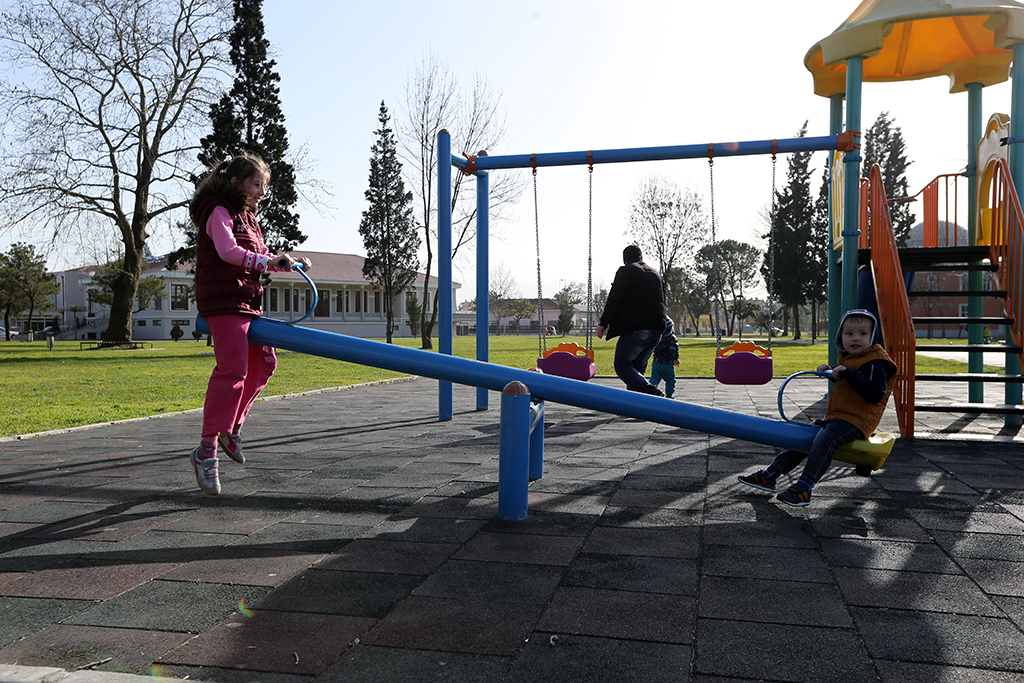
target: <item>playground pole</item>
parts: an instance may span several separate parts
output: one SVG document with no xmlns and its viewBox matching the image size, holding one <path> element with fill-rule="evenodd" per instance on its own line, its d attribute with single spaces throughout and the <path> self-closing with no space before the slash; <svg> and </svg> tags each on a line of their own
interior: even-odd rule
<svg viewBox="0 0 1024 683">
<path fill-rule="evenodd" d="M 438 286 L 436 296 L 438 296 L 439 322 L 438 336 L 440 353 L 451 356 L 453 352 L 452 331 L 452 284 L 451 243 L 451 168 L 450 135 L 447 130 L 441 130 L 438 134 L 438 172 Z M 439 421 L 450 421 L 453 416 L 453 389 L 451 381 L 440 380 L 439 385 Z M 430 274 L 426 272 L 425 277 L 429 279 Z M 427 330 L 428 335 L 433 331 Z"/>
<path fill-rule="evenodd" d="M 834 239 L 834 228 L 832 210 L 829 215 L 828 266 L 828 337 L 830 341 L 836 339 L 838 334 L 838 323 L 842 315 L 842 275 L 839 263 L 839 251 L 835 248 Z M 840 94 L 830 96 L 830 135 L 837 135 L 842 131 L 844 94 Z M 828 343 L 828 365 L 835 366 L 838 362 L 838 351 L 834 344 Z M 829 176 L 831 181 L 831 159 Z M 829 196 L 831 201 L 832 194 L 830 190 Z M 828 383 L 830 391 L 832 385 Z"/>
<path fill-rule="evenodd" d="M 489 360 L 489 337 L 488 333 L 489 323 L 489 175 L 480 171 L 477 175 L 476 191 L 477 195 L 477 238 L 476 307 L 476 359 L 485 362 Z M 476 404 L 477 410 L 488 410 L 488 390 L 478 386 Z"/>
<path fill-rule="evenodd" d="M 857 288 L 859 261 L 859 209 L 860 163 L 861 159 L 859 149 L 846 153 L 844 176 L 845 187 L 844 196 L 844 213 L 842 257 L 842 313 L 857 307 Z M 863 57 L 855 56 L 847 59 L 847 79 L 846 86 L 847 112 L 846 132 L 857 131 L 858 137 L 861 126 L 861 101 Z"/>
<path fill-rule="evenodd" d="M 968 149 L 966 174 L 967 178 L 968 204 L 968 241 L 971 246 L 976 245 L 976 218 L 978 163 L 978 148 L 982 135 L 982 83 L 967 83 L 968 103 Z M 969 403 L 980 403 L 984 402 L 984 384 L 980 382 L 970 382 L 968 387 L 969 391 Z M 983 373 L 983 353 L 971 351 L 968 355 L 968 372 L 973 373 Z M 979 317 L 983 315 L 983 303 L 981 297 L 972 296 L 968 298 L 968 317 Z M 982 326 L 977 324 L 968 324 L 968 344 L 983 344 Z M 974 291 L 983 290 L 983 275 L 981 271 L 969 271 L 968 279 L 969 283 L 968 289 Z"/>
<path fill-rule="evenodd" d="M 1020 139 L 1024 134 L 1024 78 L 1017 75 L 1017 68 L 1024 68 L 1024 43 L 1017 43 L 1012 46 L 1013 54 L 1013 74 L 1011 92 L 1010 138 Z M 1009 165 L 1012 179 L 1019 198 L 1024 194 L 1024 143 L 1009 144 Z M 1007 404 L 1020 404 L 1022 397 L 1022 388 L 1020 384 L 1007 382 L 1003 401 Z M 1005 375 L 1020 374 L 1021 369 L 1017 354 L 1006 354 Z M 1022 417 L 1015 415 L 1006 415 L 1004 423 L 1008 426 L 1021 425 Z"/>
</svg>

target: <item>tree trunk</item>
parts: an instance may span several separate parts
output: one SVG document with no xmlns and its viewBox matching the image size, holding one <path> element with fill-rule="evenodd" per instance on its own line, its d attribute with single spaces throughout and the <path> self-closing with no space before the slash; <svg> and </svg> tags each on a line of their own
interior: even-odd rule
<svg viewBox="0 0 1024 683">
<path fill-rule="evenodd" d="M 799 305 L 794 304 L 792 309 L 793 317 L 793 341 L 799 340 L 802 338 L 801 336 L 799 314 Z"/>
<path fill-rule="evenodd" d="M 103 338 L 109 341 L 130 341 L 132 337 L 133 311 L 143 264 L 143 248 L 134 249 L 125 249 L 122 271 L 112 284 L 113 301 L 111 307 L 108 326 Z"/>
<path fill-rule="evenodd" d="M 426 307 L 421 305 L 420 314 L 420 323 L 421 349 L 433 349 L 430 333 L 432 326 L 428 327 L 426 323 Z M 430 270 L 432 265 L 433 255 L 430 239 L 429 229 L 425 228 L 425 242 L 427 250 L 427 260 L 424 272 L 425 276 L 423 289 L 425 301 L 429 291 Z M 436 305 L 436 295 L 435 297 L 435 307 Z"/>
</svg>

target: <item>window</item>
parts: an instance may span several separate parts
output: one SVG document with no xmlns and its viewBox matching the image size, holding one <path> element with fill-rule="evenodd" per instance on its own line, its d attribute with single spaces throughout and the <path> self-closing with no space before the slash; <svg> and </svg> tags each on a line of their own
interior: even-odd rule
<svg viewBox="0 0 1024 683">
<path fill-rule="evenodd" d="M 180 284 L 172 284 L 171 305 L 171 310 L 188 310 L 188 304 L 187 289 L 186 285 Z"/>
<path fill-rule="evenodd" d="M 154 298 L 153 308 L 157 311 L 162 310 L 162 294 L 157 294 Z"/>
<path fill-rule="evenodd" d="M 362 310 L 361 306 L 362 296 L 362 292 L 356 290 L 355 295 L 355 312 L 359 314 Z"/>
<path fill-rule="evenodd" d="M 152 326 L 162 326 L 162 320 L 157 319 L 152 321 Z"/>
<path fill-rule="evenodd" d="M 191 327 L 191 320 L 187 319 L 183 320 L 172 320 L 172 326 L 177 325 L 181 327 Z"/>
<path fill-rule="evenodd" d="M 313 294 L 311 289 L 307 288 L 305 291 L 305 311 L 307 314 L 312 307 L 313 299 Z"/>
<path fill-rule="evenodd" d="M 323 291 L 319 292 L 319 299 L 314 314 L 315 317 L 330 317 L 331 311 L 330 301 L 331 297 L 331 293 L 328 289 Z"/>
<path fill-rule="evenodd" d="M 374 291 L 374 313 L 381 313 L 382 292 L 380 291 Z"/>
<path fill-rule="evenodd" d="M 137 325 L 138 327 L 142 327 L 146 326 L 147 322 L 146 320 L 137 320 Z"/>
<path fill-rule="evenodd" d="M 349 313 L 351 311 L 350 300 L 350 294 L 349 290 L 344 290 L 344 309 L 345 313 Z"/>
<path fill-rule="evenodd" d="M 335 309 L 337 313 L 344 313 L 344 293 L 341 289 L 336 292 L 336 305 Z"/>
<path fill-rule="evenodd" d="M 269 301 L 268 310 L 272 312 L 278 312 L 278 288 L 269 288 Z"/>
<path fill-rule="evenodd" d="M 283 289 L 283 312 L 290 312 L 291 308 L 290 307 L 290 296 L 289 289 Z"/>
<path fill-rule="evenodd" d="M 292 295 L 293 311 L 297 313 L 300 311 L 299 305 L 299 289 L 292 289 Z"/>
<path fill-rule="evenodd" d="M 365 290 L 362 292 L 363 306 L 364 311 L 369 312 L 369 292 Z"/>
</svg>

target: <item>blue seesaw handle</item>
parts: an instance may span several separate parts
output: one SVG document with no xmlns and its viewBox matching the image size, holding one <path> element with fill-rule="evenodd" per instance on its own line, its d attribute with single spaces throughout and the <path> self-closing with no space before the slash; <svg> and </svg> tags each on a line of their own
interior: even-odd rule
<svg viewBox="0 0 1024 683">
<path fill-rule="evenodd" d="M 778 396 L 778 410 L 782 419 L 787 422 L 793 422 L 784 414 L 783 403 L 783 395 L 785 388 L 790 381 L 797 377 L 809 375 L 831 379 L 833 375 L 831 371 L 820 372 L 816 371 L 802 371 L 793 374 L 786 378 L 779 389 Z"/>
<path fill-rule="evenodd" d="M 304 321 L 314 313 L 319 301 L 318 291 L 315 285 L 309 276 L 305 272 L 306 266 L 300 262 L 293 263 L 292 269 L 300 274 L 306 281 L 310 287 L 313 293 L 313 301 L 311 306 L 304 316 L 294 321 L 287 321 L 287 324 L 295 325 Z"/>
</svg>

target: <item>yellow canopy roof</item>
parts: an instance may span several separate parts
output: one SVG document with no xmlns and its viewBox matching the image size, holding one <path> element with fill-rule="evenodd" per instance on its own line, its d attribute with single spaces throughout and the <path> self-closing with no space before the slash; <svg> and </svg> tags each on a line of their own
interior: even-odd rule
<svg viewBox="0 0 1024 683">
<path fill-rule="evenodd" d="M 846 92 L 846 59 L 863 55 L 863 81 L 870 82 L 913 80 L 942 75 L 950 77 L 950 92 L 962 92 L 971 81 L 989 85 L 1008 80 L 1012 54 L 1008 49 L 1015 43 L 1024 42 L 1024 4 L 1015 0 L 863 0 L 846 21 L 829 36 L 815 44 L 805 56 L 804 63 L 813 76 L 815 93 L 825 97 Z"/>
</svg>

